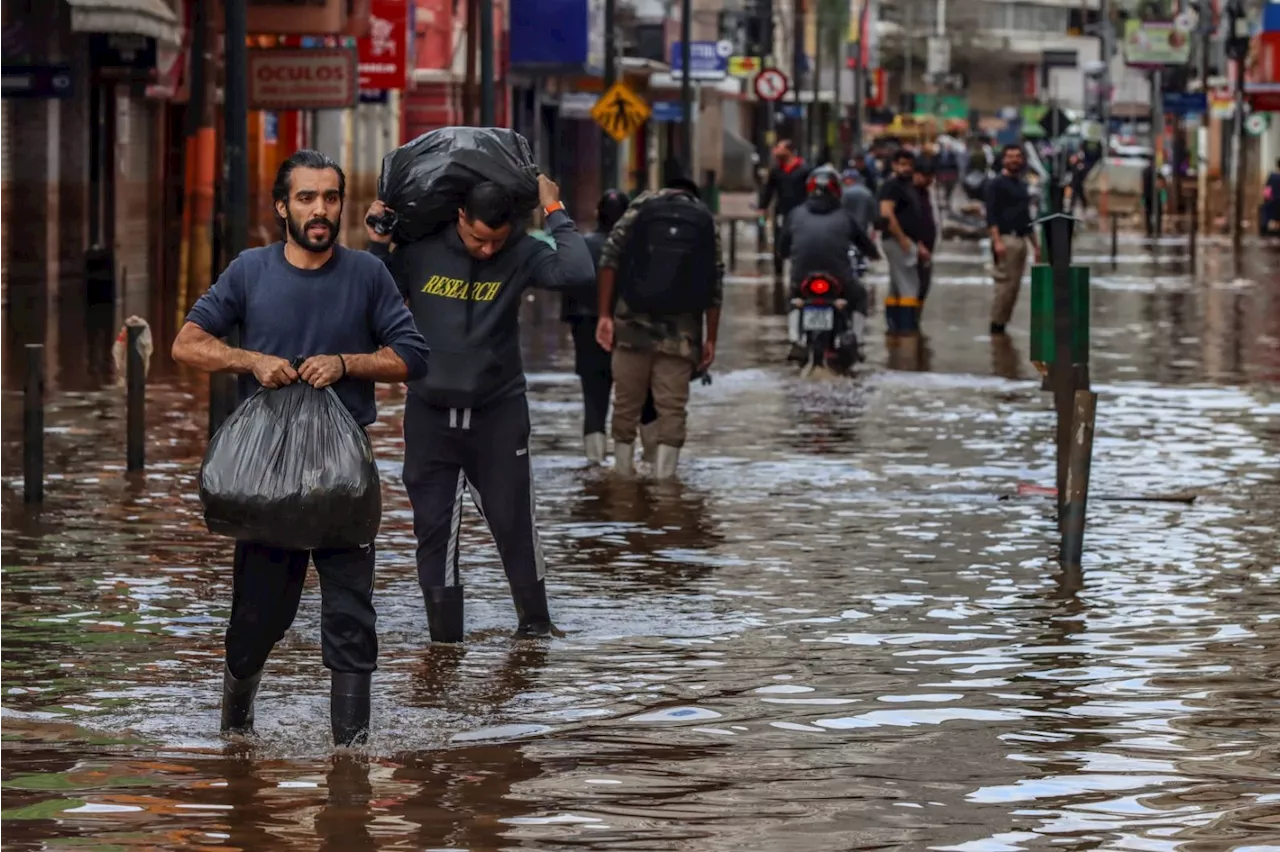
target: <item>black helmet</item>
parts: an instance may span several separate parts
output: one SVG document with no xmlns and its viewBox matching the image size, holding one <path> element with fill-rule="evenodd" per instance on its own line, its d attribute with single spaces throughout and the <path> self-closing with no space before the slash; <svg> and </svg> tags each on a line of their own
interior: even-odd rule
<svg viewBox="0 0 1280 852">
<path fill-rule="evenodd" d="M 807 194 L 810 198 L 819 197 L 827 197 L 839 200 L 842 191 L 840 177 L 834 169 L 825 165 L 812 171 L 807 180 L 806 185 Z"/>
<path fill-rule="evenodd" d="M 597 226 L 600 231 L 611 230 L 623 214 L 629 205 L 630 199 L 626 193 L 617 189 L 610 189 L 603 194 L 598 203 L 597 210 Z"/>
</svg>

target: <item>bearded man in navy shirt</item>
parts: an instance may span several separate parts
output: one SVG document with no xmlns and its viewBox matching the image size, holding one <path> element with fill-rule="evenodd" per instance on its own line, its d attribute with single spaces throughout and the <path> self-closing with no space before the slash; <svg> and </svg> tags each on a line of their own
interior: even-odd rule
<svg viewBox="0 0 1280 852">
<path fill-rule="evenodd" d="M 272 193 L 285 240 L 241 253 L 192 308 L 171 349 L 175 361 L 204 371 L 238 373 L 241 400 L 262 387 L 273 389 L 302 380 L 319 389 L 330 385 L 361 427 L 375 421 L 374 382 L 399 383 L 426 375 L 428 349 L 384 264 L 367 253 L 336 245 L 345 197 L 345 176 L 336 162 L 316 151 L 301 149 L 280 165 Z M 315 560 L 322 595 L 321 632 L 323 662 L 331 671 L 331 722 L 336 745 L 354 745 L 367 739 L 370 711 L 370 685 L 377 658 L 376 616 L 372 601 L 375 556 L 373 542 L 354 548 L 294 551 L 238 540 L 234 554 L 232 612 L 227 632 L 221 724 L 223 732 L 252 732 L 255 696 L 269 652 L 288 630 L 296 614 L 309 562 Z M 235 349 L 220 339 L 239 327 L 242 346 Z M 306 359 L 295 371 L 290 360 L 300 355 Z"/>
</svg>

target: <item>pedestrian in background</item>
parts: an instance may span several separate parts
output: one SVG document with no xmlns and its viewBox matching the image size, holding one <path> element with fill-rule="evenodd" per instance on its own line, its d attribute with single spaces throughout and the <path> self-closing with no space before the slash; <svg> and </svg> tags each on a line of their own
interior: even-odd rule
<svg viewBox="0 0 1280 852">
<path fill-rule="evenodd" d="M 403 481 L 413 507 L 417 567 L 433 642 L 461 642 L 465 636 L 464 597 L 459 567 L 462 504 L 467 492 L 490 528 L 509 584 L 517 616 L 517 638 L 545 637 L 553 633 L 545 586 L 545 563 L 536 527 L 530 446 L 531 425 L 519 336 L 519 312 L 527 287 L 565 291 L 590 287 L 594 274 L 588 247 L 559 199 L 559 187 L 543 174 L 538 179 L 540 201 L 554 247 L 528 233 L 511 194 L 499 184 L 484 181 L 469 191 L 455 221 L 435 235 L 391 249 L 391 238 L 367 226 L 371 251 L 388 263 L 411 307 L 418 329 L 433 348 L 433 367 L 423 379 L 410 383 L 405 405 Z M 368 212 L 376 220 L 386 211 L 379 201 Z"/>
<path fill-rule="evenodd" d="M 773 225 L 774 265 L 775 277 L 782 274 L 783 261 L 778 249 L 781 230 L 789 213 L 804 202 L 807 197 L 806 185 L 810 170 L 802 158 L 797 155 L 791 140 L 782 138 L 773 149 L 775 164 L 770 170 L 759 204 L 759 209 L 764 213 L 774 204 Z"/>
<path fill-rule="evenodd" d="M 719 234 L 713 213 L 700 201 L 697 185 L 687 178 L 675 178 L 664 189 L 637 197 L 612 230 L 600 258 L 598 343 L 612 353 L 615 394 L 612 428 L 616 470 L 627 475 L 634 472 L 634 443 L 646 396 L 652 391 L 658 417 L 654 426 L 658 443 L 654 468 L 659 479 L 673 477 L 687 434 L 687 410 L 690 380 L 707 370 L 714 360 L 723 290 L 724 267 Z"/>
<path fill-rule="evenodd" d="M 864 234 L 870 235 L 876 218 L 876 202 L 875 193 L 868 187 L 862 174 L 855 169 L 847 169 L 842 173 L 841 180 L 842 185 L 841 204 L 846 213 L 858 226 Z"/>
<path fill-rule="evenodd" d="M 917 162 L 913 172 L 913 183 L 921 201 L 922 224 L 920 242 L 924 249 L 917 267 L 920 285 L 917 319 L 921 316 L 931 286 L 933 267 L 933 254 L 936 247 L 939 232 L 934 210 L 934 196 L 933 189 L 935 177 L 933 166 L 927 162 Z"/>
<path fill-rule="evenodd" d="M 1032 224 L 1031 201 L 1027 183 L 1023 175 L 1025 168 L 1025 155 L 1019 146 L 1009 143 L 1002 150 L 1002 172 L 987 182 L 985 199 L 986 217 L 993 255 L 995 292 L 989 330 L 992 335 L 1004 334 L 1017 300 L 1029 255 L 1039 262 L 1040 248 Z"/>
<path fill-rule="evenodd" d="M 919 266 L 930 259 L 930 251 L 922 240 L 927 236 L 924 206 L 914 183 L 915 156 L 908 149 L 898 149 L 893 158 L 894 175 L 882 185 L 879 196 L 882 248 L 889 267 L 889 290 L 885 303 L 887 329 L 890 334 L 912 334 L 918 331 L 918 318 L 921 288 Z"/>
<path fill-rule="evenodd" d="M 594 278 L 589 286 L 566 291 L 562 294 L 562 319 L 570 325 L 575 354 L 575 371 L 580 378 L 584 401 L 583 433 L 585 456 L 593 463 L 603 462 L 606 452 L 606 424 L 613 382 L 611 354 L 603 349 L 595 339 L 599 315 L 597 284 Z M 616 189 L 609 189 L 600 199 L 597 206 L 596 229 L 584 237 L 595 267 L 598 273 L 601 255 L 610 232 L 627 208 L 630 200 L 626 193 Z M 640 431 L 643 440 L 648 431 L 645 427 L 657 420 L 651 393 L 642 414 Z"/>
<path fill-rule="evenodd" d="M 374 383 L 419 380 L 427 371 L 427 348 L 387 269 L 368 254 L 337 246 L 345 197 L 345 177 L 339 165 L 318 151 L 298 150 L 278 168 L 272 195 L 285 240 L 242 252 L 191 309 L 171 348 L 174 361 L 205 371 L 238 373 L 241 400 L 262 388 L 277 388 L 301 380 L 319 388 L 331 387 L 361 427 L 376 420 Z M 331 728 L 336 745 L 352 745 L 366 739 L 370 716 L 371 678 L 377 659 L 376 615 L 373 604 L 375 552 L 373 541 L 359 547 L 296 551 L 238 540 L 233 559 L 231 618 L 226 632 L 221 731 L 252 733 L 255 699 L 268 655 L 289 629 L 297 613 L 309 562 L 315 561 L 321 592 L 320 638 L 324 665 L 331 670 Z M 221 339 L 239 327 L 242 348 L 232 348 Z M 308 356 L 296 371 L 290 361 L 298 355 Z"/>
</svg>

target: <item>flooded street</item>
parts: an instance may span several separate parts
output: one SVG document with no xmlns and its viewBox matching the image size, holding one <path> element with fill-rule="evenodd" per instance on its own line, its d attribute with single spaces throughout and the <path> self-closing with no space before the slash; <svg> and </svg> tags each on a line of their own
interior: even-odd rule
<svg viewBox="0 0 1280 852">
<path fill-rule="evenodd" d="M 729 283 L 713 385 L 695 385 L 681 482 L 626 481 L 581 460 L 580 392 L 556 298 L 540 294 L 525 315 L 540 523 L 553 614 L 565 638 L 517 645 L 510 596 L 487 528 L 469 505 L 462 520 L 469 637 L 464 646 L 428 646 L 409 507 L 400 480 L 402 392 L 382 387 L 374 437 L 385 485 L 377 596 L 381 644 L 369 752 L 335 759 L 329 742 L 328 679 L 319 659 L 319 590 L 312 573 L 295 626 L 270 659 L 257 705 L 257 745 L 228 745 L 217 736 L 224 628 L 230 605 L 230 542 L 206 533 L 195 486 L 206 427 L 204 387 L 176 376 L 158 353 L 149 389 L 146 475 L 126 477 L 123 392 L 50 388 L 46 504 L 40 512 L 22 507 L 20 370 L 5 366 L 3 582 L 3 848 L 17 850 L 806 850 L 1280 850 L 1280 254 L 1255 245 L 1239 270 L 1221 245 L 1202 247 L 1197 276 L 1174 240 L 1155 251 L 1133 240 L 1113 267 L 1103 238 L 1079 239 L 1076 259 L 1094 263 L 1092 376 L 1099 403 L 1083 577 L 1059 571 L 1053 500 L 1037 490 L 1054 482 L 1052 401 L 1028 359 L 1028 282 L 1004 342 L 986 336 L 992 284 L 976 245 L 943 244 L 918 349 L 887 348 L 876 311 L 867 367 L 854 379 L 801 381 L 786 360 L 784 319 L 771 313 L 771 287 L 745 262 Z M 872 266 L 879 297 L 885 295 L 884 263 Z M 1149 499 L 1194 494 L 1194 502 Z"/>
</svg>

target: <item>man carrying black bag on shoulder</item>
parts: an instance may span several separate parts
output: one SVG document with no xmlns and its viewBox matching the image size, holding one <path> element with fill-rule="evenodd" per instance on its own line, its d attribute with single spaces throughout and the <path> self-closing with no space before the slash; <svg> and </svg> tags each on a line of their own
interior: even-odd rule
<svg viewBox="0 0 1280 852">
<path fill-rule="evenodd" d="M 237 372 L 242 400 L 261 387 L 275 389 L 302 380 L 318 389 L 331 387 L 361 427 L 375 421 L 374 383 L 413 380 L 427 373 L 427 348 L 385 267 L 366 254 L 336 246 L 345 195 L 345 178 L 338 164 L 317 151 L 299 150 L 279 167 L 272 195 L 285 237 L 283 242 L 242 252 L 192 308 L 171 349 L 174 361 L 208 372 Z M 377 660 L 376 616 L 372 601 L 375 553 L 373 544 L 311 551 L 283 549 L 240 540 L 235 547 L 232 610 L 227 632 L 221 730 L 245 734 L 253 731 L 254 701 L 268 655 L 294 622 L 309 560 L 315 561 L 322 594 L 321 635 L 324 665 L 332 671 L 331 722 L 336 745 L 351 745 L 365 741 L 369 725 L 371 676 Z M 234 349 L 220 339 L 238 326 L 243 347 Z M 289 360 L 301 354 L 307 358 L 296 371 Z"/>
<path fill-rule="evenodd" d="M 405 448 L 403 480 L 413 507 L 418 571 L 433 642 L 459 642 L 464 638 L 463 590 L 458 569 L 461 508 L 467 491 L 490 527 L 509 583 L 518 618 L 517 637 L 545 637 L 552 633 L 544 580 L 545 566 L 535 524 L 527 390 L 519 344 L 519 307 L 528 286 L 562 291 L 592 286 L 595 269 L 587 245 L 561 203 L 557 185 L 541 174 L 538 179 L 539 198 L 555 248 L 524 231 L 515 198 L 500 184 L 486 181 L 472 187 L 452 223 L 432 236 L 391 249 L 391 235 L 378 233 L 368 222 L 384 217 L 388 208 L 375 201 L 366 220 L 372 253 L 386 260 L 412 310 L 417 326 L 432 349 L 432 371 L 422 380 L 410 382 L 404 417 Z"/>
</svg>

